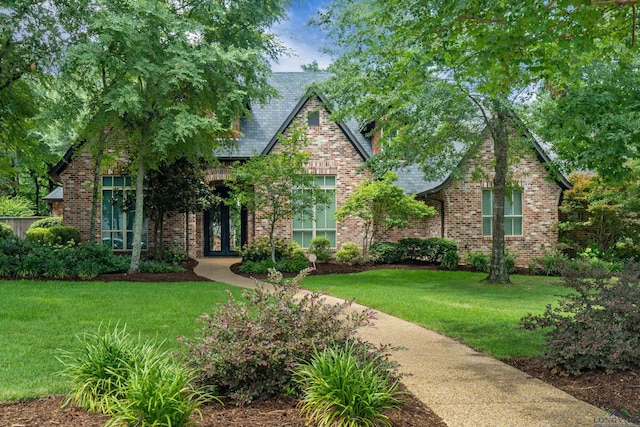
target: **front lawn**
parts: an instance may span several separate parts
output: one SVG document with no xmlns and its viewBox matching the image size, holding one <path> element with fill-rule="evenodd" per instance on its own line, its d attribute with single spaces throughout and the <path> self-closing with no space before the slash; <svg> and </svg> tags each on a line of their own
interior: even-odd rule
<svg viewBox="0 0 640 427">
<path fill-rule="evenodd" d="M 302 283 L 303 287 L 346 299 L 355 299 L 359 303 L 423 326 L 464 342 L 499 359 L 538 355 L 543 349 L 542 331 L 531 332 L 518 329 L 518 321 L 529 312 L 541 313 L 547 304 L 556 302 L 558 294 L 568 293 L 568 289 L 558 286 L 559 278 L 513 275 L 511 285 L 491 285 L 481 282 L 487 275 L 480 273 L 421 270 L 373 270 L 361 273 L 344 275 L 307 276 Z"/>
<path fill-rule="evenodd" d="M 75 335 L 84 332 L 96 332 L 101 324 L 125 324 L 132 336 L 141 335 L 143 339 L 156 338 L 166 341 L 165 348 L 182 348 L 176 338 L 180 336 L 193 336 L 198 326 L 195 321 L 202 313 L 207 312 L 219 302 L 227 301 L 226 290 L 230 290 L 238 297 L 243 289 L 215 282 L 157 283 L 111 282 L 70 282 L 0 281 L 0 401 L 26 398 L 67 392 L 63 378 L 57 375 L 62 366 L 55 358 L 58 349 L 69 350 L 80 347 Z"/>
</svg>

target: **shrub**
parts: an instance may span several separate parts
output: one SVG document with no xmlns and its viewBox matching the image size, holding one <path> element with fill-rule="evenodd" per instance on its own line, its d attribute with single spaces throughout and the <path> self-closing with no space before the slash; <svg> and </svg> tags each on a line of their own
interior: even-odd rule
<svg viewBox="0 0 640 427">
<path fill-rule="evenodd" d="M 457 269 L 460 261 L 460 256 L 457 250 L 448 250 L 444 255 L 442 259 L 441 266 L 446 269 L 453 271 Z"/>
<path fill-rule="evenodd" d="M 195 338 L 185 341 L 188 348 L 187 360 L 192 367 L 198 371 L 200 383 L 213 386 L 240 404 L 247 403 L 255 399 L 281 394 L 286 390 L 296 390 L 292 377 L 297 362 L 310 360 L 315 347 L 319 352 L 325 348 L 346 343 L 354 335 L 357 328 L 368 323 L 372 315 L 370 310 L 360 313 L 346 313 L 349 302 L 333 305 L 327 305 L 318 293 L 308 293 L 301 297 L 296 296 L 300 289 L 298 284 L 306 274 L 306 270 L 290 282 L 275 283 L 271 292 L 261 285 L 254 291 L 246 291 L 243 295 L 244 301 L 236 300 L 231 294 L 227 303 L 199 317 L 203 325 Z"/>
<path fill-rule="evenodd" d="M 403 253 L 402 249 L 397 244 L 389 242 L 375 242 L 369 249 L 368 256 L 371 261 L 377 264 L 396 264 L 402 262 Z"/>
<path fill-rule="evenodd" d="M 513 273 L 515 271 L 517 255 L 507 250 L 505 252 L 505 265 L 507 270 L 509 274 Z"/>
<path fill-rule="evenodd" d="M 295 241 L 290 241 L 287 245 L 286 251 L 285 253 L 288 259 L 296 261 L 304 261 L 308 259 L 305 250 Z"/>
<path fill-rule="evenodd" d="M 316 255 L 318 261 L 324 262 L 328 262 L 332 257 L 330 250 L 331 246 L 331 242 L 328 238 L 324 237 L 316 237 L 312 239 L 309 248 L 309 252 Z"/>
<path fill-rule="evenodd" d="M 337 260 L 341 263 L 351 265 L 357 264 L 361 262 L 362 258 L 361 254 L 362 252 L 360 247 L 356 243 L 350 242 L 346 242 L 342 245 L 341 249 L 336 252 L 335 256 Z"/>
<path fill-rule="evenodd" d="M 86 334 L 79 338 L 83 347 L 77 352 L 63 352 L 59 359 L 64 365 L 63 374 L 69 378 L 72 386 L 72 392 L 67 398 L 64 405 L 73 404 L 93 412 L 102 412 L 112 417 L 105 425 L 180 426 L 187 425 L 189 416 L 209 397 L 193 390 L 191 386 L 193 378 L 191 373 L 168 353 L 160 351 L 161 344 L 132 339 L 126 331 L 126 326 L 120 329 L 117 325 L 113 330 L 95 334 Z"/>
<path fill-rule="evenodd" d="M 265 260 L 258 262 L 244 262 L 239 266 L 239 271 L 243 273 L 264 274 L 268 273 L 270 269 L 285 273 L 297 273 L 305 269 L 309 266 L 309 262 L 305 260 L 286 260 L 275 263 L 269 260 Z"/>
<path fill-rule="evenodd" d="M 0 216 L 26 217 L 34 215 L 33 207 L 33 203 L 28 199 L 24 197 L 20 196 L 11 197 L 7 196 L 0 196 Z"/>
<path fill-rule="evenodd" d="M 66 245 L 70 243 L 76 244 L 80 242 L 80 234 L 78 228 L 71 226 L 54 226 L 47 228 L 39 227 L 29 228 L 25 235 L 26 240 L 43 244 L 52 245 Z"/>
<path fill-rule="evenodd" d="M 640 266 L 636 264 L 628 264 L 618 280 L 612 280 L 610 271 L 600 268 L 595 268 L 588 263 L 582 263 L 576 267 L 563 269 L 564 285 L 574 291 L 559 298 L 558 305 L 548 305 L 543 314 L 534 316 L 530 313 L 520 321 L 526 329 L 546 328 L 546 347 L 545 360 L 548 367 L 559 366 L 571 373 L 578 373 L 588 370 L 604 369 L 609 372 L 636 368 L 640 366 L 640 302 Z"/>
<path fill-rule="evenodd" d="M 457 249 L 456 243 L 448 239 L 440 238 L 428 238 L 424 239 L 418 238 L 403 238 L 398 241 L 398 244 L 403 253 L 401 257 L 405 260 L 421 260 L 434 263 L 440 263 L 446 252 Z"/>
<path fill-rule="evenodd" d="M 29 227 L 29 229 L 40 228 L 51 228 L 57 226 L 62 226 L 62 218 L 60 217 L 46 217 L 48 218 L 44 218 L 34 221 Z"/>
<path fill-rule="evenodd" d="M 569 262 L 569 258 L 564 254 L 557 250 L 549 252 L 545 251 L 541 257 L 534 257 L 530 269 L 537 270 L 541 270 L 546 276 L 555 276 L 559 275 L 561 270 L 564 269 Z"/>
<path fill-rule="evenodd" d="M 12 227 L 8 224 L 3 222 L 0 222 L 0 240 L 5 239 L 13 235 L 14 231 Z"/>
<path fill-rule="evenodd" d="M 164 254 L 164 260 L 168 263 L 175 265 L 180 265 L 180 264 L 189 260 L 189 255 L 183 250 L 179 249 L 174 242 L 171 247 L 165 249 Z"/>
<path fill-rule="evenodd" d="M 46 228 L 29 228 L 25 234 L 25 240 L 32 242 L 37 242 L 41 244 L 50 244 L 52 240 L 51 235 L 50 229 Z"/>
<path fill-rule="evenodd" d="M 299 364 L 295 372 L 295 381 L 302 389 L 302 397 L 299 404 L 302 415 L 306 417 L 308 423 L 320 426 L 353 426 L 357 425 L 374 426 L 392 426 L 384 411 L 399 408 L 399 398 L 398 383 L 393 381 L 390 373 L 377 370 L 375 360 L 363 363 L 355 356 L 354 343 L 350 343 L 343 347 L 326 348 L 321 352 L 315 351 L 310 362 Z"/>
<path fill-rule="evenodd" d="M 268 237 L 261 237 L 256 239 L 250 244 L 246 244 L 239 252 L 242 257 L 243 262 L 248 261 L 257 262 L 267 260 L 271 260 L 271 249 Z M 289 245 L 285 240 L 280 238 L 275 238 L 274 243 L 276 255 L 276 260 L 287 258 Z"/>
<path fill-rule="evenodd" d="M 467 261 L 475 271 L 484 272 L 488 273 L 490 268 L 490 257 L 488 254 L 477 252 L 470 252 L 466 254 Z"/>
<path fill-rule="evenodd" d="M 140 262 L 140 272 L 147 273 L 178 273 L 186 271 L 181 267 L 177 265 L 169 264 L 165 262 L 155 261 L 150 261 L 146 260 Z"/>
</svg>

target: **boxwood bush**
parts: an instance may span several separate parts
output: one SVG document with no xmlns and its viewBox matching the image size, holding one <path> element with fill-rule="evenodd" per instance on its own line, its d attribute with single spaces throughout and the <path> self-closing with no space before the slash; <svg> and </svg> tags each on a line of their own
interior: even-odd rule
<svg viewBox="0 0 640 427">
<path fill-rule="evenodd" d="M 3 222 L 0 222 L 0 239 L 5 239 L 13 235 L 14 231 L 12 227 L 8 224 Z"/>
<path fill-rule="evenodd" d="M 61 217 L 46 217 L 48 218 L 43 218 L 35 221 L 30 225 L 29 229 L 40 228 L 51 228 L 57 226 L 61 226 L 63 225 Z"/>
</svg>

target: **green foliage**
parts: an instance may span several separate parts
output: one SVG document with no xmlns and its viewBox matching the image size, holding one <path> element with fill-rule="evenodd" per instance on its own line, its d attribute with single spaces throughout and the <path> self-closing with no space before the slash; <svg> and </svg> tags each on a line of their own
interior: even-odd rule
<svg viewBox="0 0 640 427">
<path fill-rule="evenodd" d="M 175 265 L 180 265 L 180 264 L 189 260 L 189 255 L 184 251 L 178 248 L 175 243 L 170 247 L 164 250 L 164 259 L 167 263 Z"/>
<path fill-rule="evenodd" d="M 466 255 L 466 260 L 472 267 L 475 271 L 484 272 L 489 272 L 491 257 L 490 259 L 490 255 L 484 253 L 478 252 L 468 252 Z"/>
<path fill-rule="evenodd" d="M 275 248 L 276 261 L 287 259 L 299 259 L 301 258 L 299 249 L 301 249 L 297 243 L 288 241 L 281 238 L 275 238 L 270 242 L 269 237 L 260 237 L 255 239 L 249 244 L 244 245 L 242 249 L 239 252 L 242 257 L 243 262 L 257 262 L 271 259 L 271 242 Z M 303 259 L 307 257 L 302 256 Z"/>
<path fill-rule="evenodd" d="M 109 400 L 123 398 L 125 384 L 129 370 L 138 349 L 136 343 L 130 339 L 125 326 L 120 329 L 117 325 L 113 329 L 103 332 L 99 329 L 97 333 L 86 333 L 78 337 L 82 346 L 78 353 L 62 352 L 58 358 L 64 366 L 62 373 L 69 380 L 72 390 L 66 400 L 65 404 L 72 404 L 92 412 L 99 412 L 108 413 Z"/>
<path fill-rule="evenodd" d="M 62 218 L 60 217 L 46 217 L 48 218 L 43 218 L 35 221 L 30 225 L 29 229 L 38 228 L 50 228 L 56 226 L 62 226 Z"/>
<path fill-rule="evenodd" d="M 457 250 L 457 246 L 456 243 L 448 239 L 442 238 L 428 238 L 424 239 L 416 238 L 403 238 L 398 241 L 398 245 L 403 252 L 403 260 L 422 260 L 434 263 L 441 263 L 443 257 L 448 251 Z"/>
<path fill-rule="evenodd" d="M 287 273 L 297 273 L 309 267 L 309 261 L 305 260 L 284 260 L 274 263 L 270 260 L 263 260 L 261 261 L 248 261 L 242 263 L 239 269 L 240 272 L 245 273 L 265 274 L 269 272 L 269 270 L 273 269 L 280 272 Z"/>
<path fill-rule="evenodd" d="M 341 249 L 336 252 L 335 256 L 337 260 L 341 263 L 351 265 L 357 264 L 362 262 L 362 254 L 361 249 L 356 243 L 352 242 L 346 242 L 342 244 Z"/>
<path fill-rule="evenodd" d="M 0 216 L 25 217 L 34 215 L 33 207 L 33 203 L 25 197 L 17 196 L 13 197 L 5 196 L 0 196 Z"/>
<path fill-rule="evenodd" d="M 568 219 L 559 223 L 560 240 L 574 254 L 581 252 L 587 247 L 593 245 L 606 256 L 618 256 L 623 259 L 634 253 L 617 252 L 618 243 L 624 242 L 633 246 L 640 243 L 637 237 L 640 232 L 640 225 L 637 220 L 638 202 L 638 188 L 635 176 L 629 181 L 621 184 L 609 184 L 605 182 L 597 175 L 582 173 L 574 173 L 570 177 L 573 188 L 565 192 L 562 204 L 560 208 Z M 636 173 L 635 166 L 632 172 Z"/>
<path fill-rule="evenodd" d="M 306 418 L 308 422 L 321 427 L 392 426 L 385 412 L 400 407 L 398 384 L 391 379 L 390 373 L 381 371 L 376 367 L 375 360 L 361 362 L 355 355 L 355 343 L 351 342 L 342 347 L 329 347 L 320 352 L 315 351 L 310 361 L 299 365 L 294 374 L 296 382 L 302 390 L 302 397 L 300 401 L 301 414 Z"/>
<path fill-rule="evenodd" d="M 0 240 L 5 239 L 13 235 L 14 231 L 12 227 L 8 224 L 3 222 L 0 222 Z"/>
<path fill-rule="evenodd" d="M 83 30 L 87 35 L 63 56 L 64 62 L 60 68 L 63 81 L 87 98 L 80 101 L 81 133 L 94 136 L 109 128 L 114 136 L 105 141 L 94 137 L 108 147 L 116 145 L 129 153 L 136 176 L 135 197 L 136 202 L 130 272 L 138 271 L 141 252 L 144 197 L 144 178 L 147 171 L 157 169 L 163 160 L 169 163 L 182 157 L 195 165 L 201 158 L 212 159 L 216 148 L 232 145 L 236 120 L 247 114 L 247 104 L 264 102 L 276 92 L 267 85 L 268 60 L 281 52 L 280 45 L 266 29 L 286 15 L 286 0 L 245 1 L 222 4 L 189 0 L 182 2 L 125 2 L 110 0 L 100 0 L 88 12 Z M 78 96 L 73 98 L 59 97 L 64 104 L 78 104 Z"/>
<path fill-rule="evenodd" d="M 456 270 L 458 267 L 460 259 L 460 256 L 457 250 L 451 249 L 446 251 L 442 259 L 441 266 L 446 269 L 452 271 Z"/>
<path fill-rule="evenodd" d="M 160 351 L 160 345 L 155 342 L 144 342 L 139 338 L 135 342 L 126 331 L 126 326 L 121 328 L 116 327 L 103 333 L 85 334 L 79 338 L 82 344 L 81 350 L 77 352 L 63 352 L 59 359 L 64 365 L 63 373 L 70 381 L 73 390 L 64 404 L 73 404 L 93 412 L 101 412 L 111 416 L 106 426 L 114 426 L 123 424 L 149 426 L 181 426 L 190 424 L 188 418 L 198 406 L 206 400 L 206 396 L 197 393 L 191 388 L 192 376 L 188 369 L 173 358 L 169 353 Z"/>
<path fill-rule="evenodd" d="M 41 244 L 52 245 L 62 245 L 75 244 L 80 242 L 80 234 L 78 228 L 71 226 L 61 226 L 55 225 L 48 228 L 36 227 L 28 229 L 25 236 L 26 240 L 30 242 L 37 242 Z"/>
<path fill-rule="evenodd" d="M 278 260 L 274 232 L 276 224 L 281 221 L 291 219 L 294 215 L 311 216 L 313 207 L 328 202 L 328 195 L 319 189 L 315 181 L 315 176 L 307 171 L 306 166 L 311 154 L 305 151 L 309 144 L 306 134 L 306 128 L 295 120 L 285 134 L 279 137 L 279 150 L 271 152 L 263 156 L 254 156 L 246 162 L 233 168 L 227 182 L 233 193 L 233 198 L 255 213 L 257 221 L 263 221 L 268 225 L 271 250 L 271 259 L 274 263 Z"/>
<path fill-rule="evenodd" d="M 186 271 L 182 267 L 164 262 L 154 261 L 149 261 L 145 260 L 140 262 L 140 271 L 148 273 L 177 273 Z"/>
<path fill-rule="evenodd" d="M 353 337 L 357 328 L 368 323 L 372 313 L 368 310 L 362 313 L 346 313 L 349 302 L 333 305 L 326 304 L 318 293 L 307 294 L 302 297 L 296 296 L 300 289 L 298 284 L 306 274 L 305 270 L 289 283 L 276 283 L 272 292 L 260 285 L 254 292 L 244 292 L 244 302 L 231 297 L 229 301 L 217 308 L 211 313 L 205 313 L 199 319 L 203 325 L 195 338 L 187 340 L 188 351 L 187 360 L 196 369 L 201 383 L 213 386 L 240 404 L 256 399 L 280 394 L 295 387 L 292 377 L 296 362 L 309 360 L 315 349 L 321 350 L 327 347 L 344 345 Z"/>
<path fill-rule="evenodd" d="M 527 329 L 545 328 L 547 343 L 545 358 L 548 366 L 559 366 L 572 373 L 576 374 L 589 370 L 603 369 L 609 372 L 637 368 L 640 364 L 640 308 L 637 303 L 640 299 L 639 265 L 635 264 L 627 265 L 623 274 L 616 280 L 611 278 L 611 273 L 605 269 L 594 267 L 588 263 L 584 263 L 578 267 L 564 270 L 564 285 L 574 291 L 560 298 L 556 306 L 548 305 L 543 314 L 537 315 L 527 314 L 520 323 Z"/>
<path fill-rule="evenodd" d="M 435 210 L 423 202 L 416 200 L 414 195 L 405 195 L 403 189 L 393 183 L 399 179 L 395 173 L 388 172 L 380 179 L 368 180 L 361 183 L 358 187 L 343 203 L 336 211 L 334 216 L 337 221 L 343 221 L 349 217 L 360 218 L 364 223 L 363 252 L 365 256 L 374 242 L 380 242 L 389 231 L 396 228 L 407 228 L 411 219 L 425 219 L 435 215 Z"/>
<path fill-rule="evenodd" d="M 367 256 L 373 263 L 380 264 L 396 264 L 402 262 L 403 251 L 398 244 L 390 242 L 376 242 L 370 246 Z"/>
<path fill-rule="evenodd" d="M 49 229 L 37 228 L 28 231 L 30 238 L 21 240 L 14 236 L 4 239 L 0 239 L 0 276 L 5 277 L 34 278 L 40 276 L 55 279 L 61 279 L 67 277 L 78 277 L 82 279 L 91 279 L 100 274 L 115 273 L 122 273 L 127 271 L 130 261 L 129 257 L 114 254 L 109 248 L 99 245 L 86 243 L 75 246 L 71 241 L 65 246 L 42 243 L 36 238 L 42 233 L 49 239 L 50 231 L 59 227 L 54 227 Z M 183 271 L 181 267 L 165 263 L 153 262 L 144 262 L 145 268 L 151 272 L 174 272 Z"/>
<path fill-rule="evenodd" d="M 331 246 L 331 242 L 328 238 L 324 237 L 316 237 L 312 239 L 309 248 L 309 252 L 316 255 L 318 261 L 324 262 L 328 262 L 332 257 L 330 250 Z"/>
<path fill-rule="evenodd" d="M 558 276 L 569 262 L 569 258 L 565 254 L 558 250 L 551 251 L 545 251 L 543 255 L 539 257 L 534 257 L 532 263 L 528 268 L 533 271 L 541 270 L 544 275 L 551 276 Z"/>
</svg>

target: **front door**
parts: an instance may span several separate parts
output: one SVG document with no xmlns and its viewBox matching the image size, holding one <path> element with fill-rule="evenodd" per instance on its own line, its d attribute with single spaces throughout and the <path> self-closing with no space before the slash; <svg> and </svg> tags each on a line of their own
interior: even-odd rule
<svg viewBox="0 0 640 427">
<path fill-rule="evenodd" d="M 246 210 L 242 208 L 239 204 L 226 204 L 221 202 L 211 206 L 213 207 L 204 214 L 205 256 L 234 256 L 238 255 L 236 249 L 246 243 L 246 229 L 247 219 Z M 216 194 L 223 198 L 227 198 L 229 194 L 227 187 L 216 188 Z"/>
</svg>

